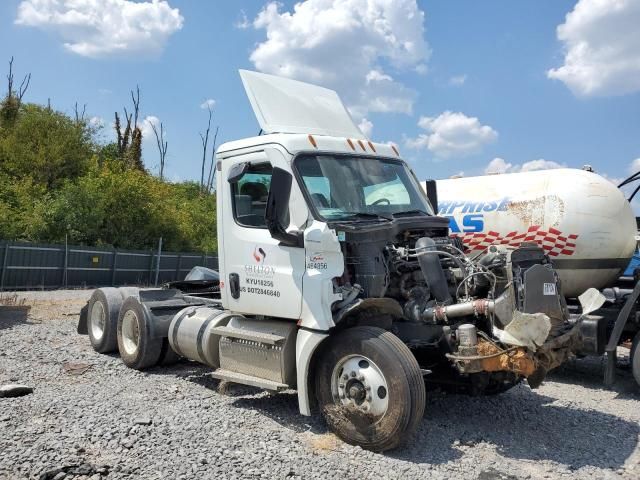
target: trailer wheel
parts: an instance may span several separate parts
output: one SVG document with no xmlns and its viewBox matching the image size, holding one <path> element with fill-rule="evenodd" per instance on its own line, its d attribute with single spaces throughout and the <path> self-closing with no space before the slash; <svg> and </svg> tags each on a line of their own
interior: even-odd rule
<svg viewBox="0 0 640 480">
<path fill-rule="evenodd" d="M 156 365 L 161 357 L 163 340 L 164 339 L 152 337 L 148 318 L 138 298 L 134 297 L 129 297 L 124 302 L 120 310 L 117 326 L 117 340 L 119 352 L 124 363 L 130 368 L 141 370 Z"/>
<path fill-rule="evenodd" d="M 114 352 L 117 348 L 117 342 L 116 333 L 119 311 L 122 304 L 122 297 L 116 288 L 107 287 L 109 288 L 101 288 L 94 291 L 88 303 L 87 320 L 87 328 L 91 344 L 95 351 L 102 353 Z"/>
<path fill-rule="evenodd" d="M 383 451 L 397 447 L 414 432 L 422 418 L 425 406 L 425 386 L 419 366 L 409 349 L 392 333 L 376 327 L 363 326 L 349 329 L 337 334 L 321 353 L 316 372 L 316 395 L 320 409 L 331 430 L 344 441 L 375 451 Z"/>
<path fill-rule="evenodd" d="M 640 386 L 640 331 L 635 336 L 632 345 L 630 354 L 632 373 L 638 385 Z"/>
</svg>

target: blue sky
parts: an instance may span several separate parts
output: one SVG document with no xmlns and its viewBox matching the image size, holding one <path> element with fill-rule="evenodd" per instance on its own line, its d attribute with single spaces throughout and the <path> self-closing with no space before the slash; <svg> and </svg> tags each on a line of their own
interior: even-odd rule
<svg viewBox="0 0 640 480">
<path fill-rule="evenodd" d="M 220 126 L 220 141 L 255 135 L 259 130 L 236 71 L 241 68 L 284 74 L 336 88 L 348 104 L 357 122 L 368 128 L 374 141 L 394 141 L 422 178 L 442 178 L 463 172 L 467 176 L 491 171 L 516 171 L 565 165 L 578 168 L 587 163 L 613 179 L 627 176 L 634 160 L 640 165 L 640 33 L 640 9 L 636 0 L 616 0 L 618 9 L 607 10 L 597 0 L 461 1 L 309 0 L 294 10 L 294 3 L 199 1 L 137 2 L 117 0 L 71 2 L 46 0 L 8 0 L 0 3 L 0 61 L 15 57 L 15 75 L 33 74 L 26 100 L 45 104 L 50 97 L 53 107 L 72 114 L 74 103 L 87 104 L 87 116 L 103 119 L 105 141 L 113 139 L 113 113 L 129 103 L 129 90 L 139 83 L 142 94 L 142 116 L 162 119 L 168 134 L 167 176 L 173 180 L 199 179 L 201 152 L 199 132 L 205 129 L 207 114 L 200 104 L 214 98 L 214 124 Z M 144 156 L 147 167 L 156 172 L 158 161 L 155 143 L 146 138 Z"/>
</svg>

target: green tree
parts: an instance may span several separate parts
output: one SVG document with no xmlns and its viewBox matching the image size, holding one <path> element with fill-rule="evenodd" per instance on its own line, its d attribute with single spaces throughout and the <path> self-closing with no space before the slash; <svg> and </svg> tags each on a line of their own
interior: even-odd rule
<svg viewBox="0 0 640 480">
<path fill-rule="evenodd" d="M 86 122 L 76 122 L 62 113 L 33 104 L 21 105 L 21 110 L 13 125 L 0 128 L 0 170 L 14 179 L 20 180 L 30 177 L 35 184 L 43 185 L 48 189 L 56 189 L 66 180 L 77 178 L 87 170 L 87 164 L 96 149 L 92 139 L 93 131 Z"/>
</svg>

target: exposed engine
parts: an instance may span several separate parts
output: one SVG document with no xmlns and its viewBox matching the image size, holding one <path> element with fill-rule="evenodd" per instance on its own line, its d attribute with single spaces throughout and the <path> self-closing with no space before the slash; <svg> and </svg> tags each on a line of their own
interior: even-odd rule
<svg viewBox="0 0 640 480">
<path fill-rule="evenodd" d="M 350 232 L 347 226 L 343 245 L 346 267 L 339 286 L 345 300 L 334 305 L 336 316 L 348 318 L 348 314 L 358 302 L 371 302 L 373 308 L 391 317 L 392 329 L 413 351 L 423 368 L 435 371 L 453 368 L 461 378 L 478 377 L 485 386 L 495 380 L 501 385 L 512 385 L 526 376 L 532 386 L 539 385 L 548 370 L 558 365 L 570 355 L 569 345 L 575 337 L 557 275 L 544 251 L 534 244 L 526 244 L 516 249 L 494 244 L 472 259 L 467 255 L 459 238 L 446 236 L 446 229 L 441 229 L 436 216 L 424 220 L 430 228 L 415 230 L 415 218 L 410 230 L 403 229 L 401 223 L 365 229 L 360 225 Z M 543 345 L 559 338 L 550 354 Z"/>
</svg>

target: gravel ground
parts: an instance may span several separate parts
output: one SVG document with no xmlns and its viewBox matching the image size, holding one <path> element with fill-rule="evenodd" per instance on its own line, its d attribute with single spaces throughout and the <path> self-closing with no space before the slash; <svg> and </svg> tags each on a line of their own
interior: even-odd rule
<svg viewBox="0 0 640 480">
<path fill-rule="evenodd" d="M 524 384 L 496 397 L 474 398 L 429 392 L 425 417 L 416 435 L 406 447 L 386 454 L 375 454 L 343 443 L 330 433 L 319 416 L 309 418 L 299 415 L 295 393 L 270 394 L 246 387 L 221 384 L 207 376 L 207 369 L 186 361 L 172 367 L 139 372 L 127 369 L 115 355 L 99 355 L 90 348 L 88 337 L 76 335 L 77 312 L 92 292 L 86 291 L 22 293 L 33 307 L 27 319 L 0 317 L 0 385 L 17 381 L 32 386 L 35 392 L 25 397 L 0 399 L 0 478 L 85 479 L 149 478 L 153 479 L 230 478 L 403 478 L 507 480 L 523 478 L 640 479 L 640 392 L 627 371 L 619 371 L 619 381 L 612 392 L 601 388 L 602 362 L 598 359 L 576 361 L 555 374 L 534 392 Z M 69 362 L 89 365 L 88 371 L 81 368 L 68 372 Z"/>
</svg>

